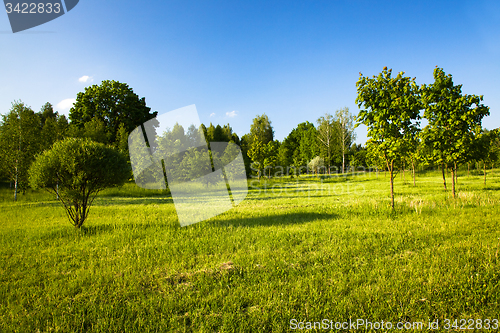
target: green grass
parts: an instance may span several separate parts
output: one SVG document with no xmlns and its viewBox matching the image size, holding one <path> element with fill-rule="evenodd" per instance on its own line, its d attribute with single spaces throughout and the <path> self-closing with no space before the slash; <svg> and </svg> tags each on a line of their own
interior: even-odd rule
<svg viewBox="0 0 500 333">
<path fill-rule="evenodd" d="M 456 200 L 443 190 L 439 172 L 417 177 L 417 187 L 412 186 L 408 172 L 405 185 L 398 174 L 395 187 L 396 213 L 390 213 L 389 181 L 383 173 L 348 177 L 284 179 L 272 182 L 251 180 L 252 187 L 246 200 L 235 208 L 210 220 L 180 228 L 171 198 L 167 192 L 141 190 L 133 184 L 103 192 L 97 199 L 83 228 L 77 231 L 69 223 L 63 209 L 51 195 L 43 192 L 29 191 L 14 204 L 9 188 L 0 189 L 0 332 L 288 332 L 291 320 L 316 322 L 326 319 L 341 321 L 362 319 L 395 323 L 439 320 L 442 329 L 445 319 L 494 319 L 500 312 L 500 232 L 499 228 L 500 170 L 489 171 L 487 186 L 483 186 L 482 174 L 460 175 Z"/>
</svg>

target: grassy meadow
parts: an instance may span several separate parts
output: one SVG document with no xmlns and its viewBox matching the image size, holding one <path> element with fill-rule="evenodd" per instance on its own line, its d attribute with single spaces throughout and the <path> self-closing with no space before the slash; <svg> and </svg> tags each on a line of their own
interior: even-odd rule
<svg viewBox="0 0 500 333">
<path fill-rule="evenodd" d="M 294 323 L 320 322 L 326 319 L 336 322 L 361 319 L 372 322 L 407 323 L 437 321 L 441 331 L 460 331 L 460 325 L 444 330 L 445 319 L 499 319 L 500 277 L 500 170 L 489 170 L 486 187 L 481 172 L 459 174 L 457 199 L 444 191 L 440 172 L 420 173 L 415 188 L 407 172 L 405 183 L 399 174 L 395 182 L 396 213 L 390 213 L 389 177 L 374 173 L 320 179 L 315 177 L 285 178 L 270 181 L 251 179 L 247 199 L 233 209 L 210 220 L 180 228 L 171 196 L 166 192 L 141 190 L 131 183 L 121 188 L 108 189 L 99 195 L 83 228 L 78 230 L 71 226 L 62 207 L 51 194 L 41 191 L 29 191 L 14 203 L 12 191 L 5 185 L 0 191 L 0 332 L 278 332 L 301 331 Z M 341 331 L 384 331 L 363 327 Z M 426 331 L 413 327 L 405 331 Z"/>
</svg>

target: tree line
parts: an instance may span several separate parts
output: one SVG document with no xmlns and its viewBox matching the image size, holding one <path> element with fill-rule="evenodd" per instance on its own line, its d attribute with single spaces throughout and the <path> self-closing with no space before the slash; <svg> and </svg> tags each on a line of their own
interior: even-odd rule
<svg viewBox="0 0 500 333">
<path fill-rule="evenodd" d="M 0 119 L 0 179 L 7 180 L 14 189 L 15 194 L 26 191 L 29 186 L 28 171 L 36 156 L 49 149 L 58 141 L 68 138 L 85 138 L 89 140 L 111 146 L 128 157 L 128 136 L 133 129 L 147 121 L 155 118 L 157 114 L 146 106 L 145 98 L 139 98 L 127 84 L 114 81 L 104 81 L 99 85 L 93 85 L 78 94 L 75 103 L 69 112 L 69 119 L 55 111 L 51 103 L 47 103 L 37 112 L 21 101 L 14 101 L 10 110 Z M 344 169 L 352 156 L 359 152 L 363 153 L 361 146 L 352 146 L 354 138 L 353 117 L 346 108 L 337 112 L 336 117 L 327 114 L 319 119 L 317 127 L 308 122 L 300 124 L 281 142 L 275 140 L 271 122 L 266 114 L 256 117 L 253 121 L 249 133 L 240 138 L 232 129 L 230 125 L 202 125 L 196 131 L 205 136 L 211 155 L 210 142 L 231 142 L 241 146 L 248 176 L 254 174 L 260 176 L 267 170 L 267 176 L 277 176 L 287 174 L 291 171 L 295 175 L 307 172 L 307 165 L 317 156 L 321 156 L 330 172 L 332 167 Z M 173 139 L 183 141 L 193 134 L 193 129 L 184 129 L 177 124 L 173 129 L 158 135 L 159 142 L 167 143 Z M 183 165 L 193 164 L 186 160 Z"/>
<path fill-rule="evenodd" d="M 249 173 L 259 177 L 299 176 L 303 174 L 312 172 L 317 173 L 321 172 L 327 174 L 344 172 L 349 164 L 366 165 L 365 157 L 366 152 L 361 145 L 355 145 L 354 118 L 347 107 L 335 111 L 335 115 L 327 114 L 317 119 L 316 126 L 308 121 L 301 123 L 288 134 L 281 142 L 274 139 L 274 132 L 268 116 L 264 114 L 256 117 L 250 128 L 250 132 L 241 137 L 241 146 L 248 165 Z"/>
<path fill-rule="evenodd" d="M 24 192 L 29 186 L 28 171 L 36 156 L 49 149 L 58 141 L 68 138 L 85 138 L 89 140 L 111 146 L 125 155 L 128 155 L 128 133 L 142 123 L 156 117 L 157 112 L 150 112 L 150 108 L 146 106 L 145 98 L 139 98 L 127 84 L 114 81 L 103 81 L 100 86 L 96 85 L 86 88 L 84 92 L 78 93 L 76 102 L 69 112 L 69 121 L 65 116 L 55 112 L 51 103 L 46 103 L 38 113 L 21 101 L 14 101 L 11 108 L 7 114 L 2 116 L 0 124 L 0 179 L 5 179 L 14 185 L 16 196 L 18 191 Z"/>
<path fill-rule="evenodd" d="M 489 113 L 489 109 L 481 103 L 483 96 L 461 94 L 461 86 L 453 83 L 452 77 L 439 68 L 434 71 L 435 83 L 418 86 L 413 78 L 404 77 L 403 71 L 393 78 L 391 69 L 384 68 L 380 74 L 371 78 L 362 75 L 356 84 L 358 93 L 356 102 L 361 110 L 356 117 L 345 107 L 319 117 L 314 124 L 307 121 L 299 124 L 281 141 L 275 139 L 271 121 L 266 114 L 256 116 L 251 124 L 249 133 L 239 137 L 228 124 L 185 129 L 178 125 L 166 132 L 158 134 L 158 140 L 167 147 L 177 140 L 182 143 L 192 135 L 204 136 L 209 144 L 207 152 L 193 152 L 179 156 L 178 165 L 185 166 L 184 179 L 195 171 L 192 160 L 200 159 L 199 154 L 210 154 L 212 159 L 216 157 L 210 146 L 210 142 L 230 142 L 240 145 L 248 176 L 264 177 L 297 176 L 306 173 L 324 174 L 341 173 L 356 167 L 374 167 L 389 171 L 392 189 L 396 170 L 412 169 L 413 176 L 417 167 L 440 167 L 443 171 L 443 181 L 446 188 L 445 170 L 452 171 L 452 190 L 454 194 L 457 169 L 461 166 L 481 161 L 484 168 L 498 162 L 499 140 L 498 130 L 487 131 L 481 127 L 481 119 Z M 128 136 L 133 129 L 157 116 L 127 84 L 114 81 L 104 81 L 100 84 L 88 87 L 77 95 L 76 102 L 70 110 L 68 119 L 54 111 L 51 103 L 46 103 L 38 113 L 20 101 L 15 101 L 7 114 L 2 117 L 0 124 L 0 177 L 14 185 L 16 194 L 29 186 L 28 171 L 36 156 L 51 147 L 56 142 L 66 138 L 83 138 L 112 147 L 128 158 Z M 355 127 L 364 123 L 368 128 L 368 140 L 365 146 L 355 144 Z M 428 126 L 420 128 L 421 118 L 428 119 Z M 233 150 L 224 159 L 235 155 Z M 220 152 L 218 157 L 222 158 L 225 154 Z"/>
</svg>

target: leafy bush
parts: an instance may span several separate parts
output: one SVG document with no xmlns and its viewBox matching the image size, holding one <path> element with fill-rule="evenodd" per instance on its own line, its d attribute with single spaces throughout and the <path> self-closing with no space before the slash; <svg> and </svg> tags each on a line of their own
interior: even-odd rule
<svg viewBox="0 0 500 333">
<path fill-rule="evenodd" d="M 127 158 L 118 151 L 103 144 L 84 139 L 74 138 L 69 138 L 62 141 L 56 142 L 51 149 L 38 156 L 29 171 L 29 177 L 30 185 L 34 188 L 44 188 L 57 195 L 66 210 L 71 223 L 77 228 L 81 227 L 88 216 L 90 207 L 98 193 L 105 188 L 122 185 L 130 176 L 130 168 L 127 163 Z"/>
</svg>

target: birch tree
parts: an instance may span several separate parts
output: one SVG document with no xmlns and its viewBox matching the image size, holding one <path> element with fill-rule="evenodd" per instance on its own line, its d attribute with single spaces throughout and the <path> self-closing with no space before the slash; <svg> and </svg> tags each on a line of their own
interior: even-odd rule
<svg viewBox="0 0 500 333">
<path fill-rule="evenodd" d="M 347 107 L 345 107 L 340 109 L 335 112 L 335 118 L 338 128 L 339 141 L 340 145 L 340 149 L 342 156 L 342 173 L 346 172 L 345 171 L 345 158 L 346 152 L 348 152 L 351 145 L 355 141 L 354 123 L 355 117 L 352 115 Z"/>
<path fill-rule="evenodd" d="M 318 126 L 317 129 L 318 139 L 321 144 L 321 147 L 325 150 L 326 154 L 326 162 L 329 174 L 332 161 L 332 153 L 336 146 L 338 142 L 338 135 L 335 121 L 333 116 L 327 113 L 319 118 L 318 118 L 317 122 Z"/>
<path fill-rule="evenodd" d="M 36 154 L 40 152 L 42 140 L 41 139 L 41 128 L 40 117 L 29 107 L 20 101 L 15 101 L 12 105 L 12 107 L 8 114 L 2 117 L 0 136 L 0 154 L 3 160 L 3 167 L 10 181 L 14 183 L 14 199 L 17 200 L 17 194 L 20 190 L 25 191 L 28 185 L 28 169 L 33 161 Z"/>
</svg>

